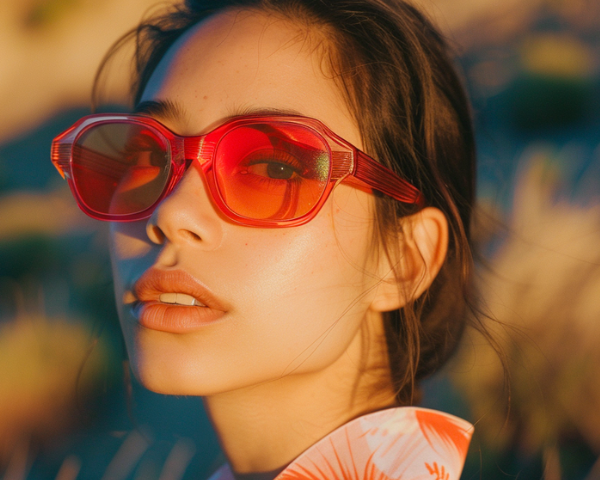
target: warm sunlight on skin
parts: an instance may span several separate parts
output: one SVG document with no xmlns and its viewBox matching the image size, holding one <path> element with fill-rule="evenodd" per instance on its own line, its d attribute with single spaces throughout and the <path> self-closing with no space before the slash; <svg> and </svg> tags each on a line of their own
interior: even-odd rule
<svg viewBox="0 0 600 480">
<path fill-rule="evenodd" d="M 339 185 L 317 216 L 307 224 L 295 228 L 264 229 L 235 225 L 223 217 L 211 202 L 200 169 L 191 167 L 174 192 L 160 204 L 149 221 L 112 225 L 112 255 L 117 299 L 130 299 L 134 283 L 149 268 L 184 271 L 201 283 L 220 304 L 225 314 L 217 320 L 187 333 L 172 333 L 141 327 L 130 303 L 120 303 L 119 312 L 132 368 L 142 384 L 159 393 L 203 396 L 233 468 L 240 472 L 273 469 L 286 463 L 331 430 L 362 413 L 393 404 L 381 315 L 370 307 L 376 299 L 382 267 L 374 262 L 372 239 L 374 196 L 348 186 Z M 217 15 L 191 30 L 170 49 L 151 79 L 142 100 L 170 101 L 179 106 L 179 114 L 158 119 L 180 135 L 199 135 L 238 112 L 250 110 L 280 109 L 319 119 L 339 135 L 361 148 L 360 135 L 335 83 L 321 71 L 321 57 L 314 53 L 314 43 L 289 23 L 263 14 L 241 12 Z"/>
</svg>

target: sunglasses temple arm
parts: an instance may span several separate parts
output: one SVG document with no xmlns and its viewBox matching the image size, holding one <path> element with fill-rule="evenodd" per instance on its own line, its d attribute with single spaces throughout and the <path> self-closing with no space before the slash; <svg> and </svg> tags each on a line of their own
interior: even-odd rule
<svg viewBox="0 0 600 480">
<path fill-rule="evenodd" d="M 352 185 L 363 190 L 376 190 L 403 203 L 412 204 L 416 205 L 421 208 L 425 206 L 425 200 L 423 195 L 418 189 L 389 169 L 377 162 L 373 160 L 361 151 L 357 151 L 355 169 L 353 176 L 345 177 L 344 182 Z"/>
<path fill-rule="evenodd" d="M 69 166 L 71 151 L 71 144 L 66 142 L 61 142 L 60 139 L 55 139 L 52 144 L 51 151 L 51 161 L 62 177 L 65 180 L 65 175 L 69 170 Z"/>
</svg>

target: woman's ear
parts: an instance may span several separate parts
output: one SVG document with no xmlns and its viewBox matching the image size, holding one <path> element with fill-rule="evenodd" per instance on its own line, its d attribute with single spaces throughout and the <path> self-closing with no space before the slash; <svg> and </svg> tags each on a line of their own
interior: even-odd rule
<svg viewBox="0 0 600 480">
<path fill-rule="evenodd" d="M 403 234 L 398 237 L 398 245 L 388 245 L 388 255 L 381 255 L 379 261 L 379 272 L 381 280 L 370 308 L 379 312 L 389 311 L 401 308 L 408 302 L 417 298 L 431 285 L 445 261 L 448 245 L 448 223 L 446 217 L 438 208 L 428 207 L 415 214 L 401 219 Z"/>
</svg>

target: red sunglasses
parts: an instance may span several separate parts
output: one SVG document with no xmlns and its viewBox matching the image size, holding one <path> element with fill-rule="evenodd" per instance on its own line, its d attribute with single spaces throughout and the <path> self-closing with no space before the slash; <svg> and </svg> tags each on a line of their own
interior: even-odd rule
<svg viewBox="0 0 600 480">
<path fill-rule="evenodd" d="M 252 116 L 236 117 L 204 135 L 187 137 L 176 135 L 159 122 L 147 116 L 120 114 L 98 114 L 82 118 L 52 142 L 51 160 L 62 176 L 66 177 L 79 207 L 92 218 L 109 221 L 134 221 L 149 217 L 157 206 L 175 187 L 193 160 L 200 161 L 213 201 L 226 217 L 241 225 L 263 227 L 297 226 L 310 221 L 318 212 L 335 186 L 341 182 L 353 184 L 361 188 L 374 189 L 401 202 L 424 206 L 424 197 L 415 187 L 338 136 L 317 120 L 298 116 Z"/>
</svg>

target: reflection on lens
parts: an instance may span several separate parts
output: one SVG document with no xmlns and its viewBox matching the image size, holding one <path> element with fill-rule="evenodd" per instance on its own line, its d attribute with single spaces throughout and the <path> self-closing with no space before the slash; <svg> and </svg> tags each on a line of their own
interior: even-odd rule
<svg viewBox="0 0 600 480">
<path fill-rule="evenodd" d="M 87 130 L 77 138 L 73 148 L 73 180 L 80 197 L 87 207 L 97 213 L 119 215 L 138 213 L 153 205 L 159 198 L 168 181 L 170 166 L 168 144 L 161 134 L 146 126 L 128 122 L 117 122 L 97 125 Z"/>
<path fill-rule="evenodd" d="M 287 220 L 301 217 L 309 212 L 321 198 L 329 179 L 330 161 L 328 146 L 319 134 L 308 127 L 289 123 L 279 125 L 275 123 L 259 123 L 241 126 L 228 132 L 221 140 L 217 147 L 214 167 L 219 190 L 225 202 L 232 211 L 241 216 L 254 219 Z"/>
</svg>

